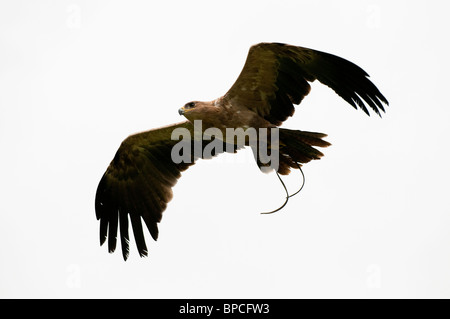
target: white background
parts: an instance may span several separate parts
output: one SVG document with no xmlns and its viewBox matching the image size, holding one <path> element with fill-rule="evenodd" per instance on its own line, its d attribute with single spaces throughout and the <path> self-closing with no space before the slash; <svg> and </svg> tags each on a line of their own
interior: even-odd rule
<svg viewBox="0 0 450 319">
<path fill-rule="evenodd" d="M 448 45 L 448 5 L 443 1 L 151 1 L 72 1 L 0 1 L 0 297 L 106 298 L 110 297 L 181 298 L 386 298 L 450 297 L 449 123 L 448 80 L 450 51 Z M 160 226 L 160 239 L 155 243 L 148 235 L 149 258 L 140 259 L 133 242 L 129 261 L 123 262 L 120 251 L 109 255 L 106 247 L 99 247 L 98 225 L 94 210 L 94 197 L 98 182 L 123 139 L 129 134 L 181 121 L 177 109 L 190 100 L 211 100 L 224 94 L 239 75 L 250 45 L 264 41 L 284 42 L 329 52 L 353 61 L 367 71 L 391 104 L 383 118 L 357 111 L 321 83 L 313 83 L 311 92 L 284 127 L 328 133 L 332 146 L 324 150 L 325 158 L 305 165 L 306 186 L 281 212 L 265 216 L 258 213 L 276 208 L 284 202 L 284 191 L 274 174 L 261 174 L 247 151 L 198 163 L 182 175 Z M 297 171 L 285 178 L 289 188 L 294 192 L 302 180 Z"/>
</svg>

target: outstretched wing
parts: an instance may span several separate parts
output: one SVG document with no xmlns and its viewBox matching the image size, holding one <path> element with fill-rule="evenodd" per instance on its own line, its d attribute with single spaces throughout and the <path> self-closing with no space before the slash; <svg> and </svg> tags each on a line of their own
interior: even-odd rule
<svg viewBox="0 0 450 319">
<path fill-rule="evenodd" d="M 120 234 L 123 257 L 126 261 L 129 254 L 129 239 L 128 224 L 130 220 L 137 248 L 141 256 L 147 256 L 147 249 L 141 220 L 143 219 L 153 239 L 156 240 L 158 236 L 158 230 L 157 223 L 162 219 L 162 214 L 173 195 L 172 188 L 176 183 L 182 172 L 192 165 L 202 154 L 197 155 L 193 150 L 195 144 L 188 141 L 191 150 L 189 162 L 175 163 L 171 157 L 172 147 L 181 141 L 171 139 L 172 131 L 177 128 L 184 128 L 188 130 L 193 140 L 194 134 L 193 125 L 188 121 L 132 135 L 123 141 L 109 166 L 101 179 L 97 189 L 95 203 L 96 216 L 100 223 L 100 243 L 103 244 L 108 238 L 108 246 L 109 252 L 115 252 L 116 246 L 118 229 L 120 229 Z M 224 147 L 224 151 L 231 149 Z M 201 141 L 203 150 L 203 141 Z"/>
<path fill-rule="evenodd" d="M 368 74 L 355 64 L 337 56 L 330 54 L 306 48 L 277 43 L 260 43 L 250 48 L 243 70 L 234 84 L 224 97 L 224 102 L 239 108 L 245 107 L 252 110 L 273 124 L 279 125 L 295 112 L 293 104 L 299 104 L 310 91 L 309 82 L 317 80 L 333 89 L 341 97 L 355 108 L 360 108 L 370 116 L 367 105 L 380 116 L 380 110 L 384 112 L 383 103 L 388 104 L 386 99 L 368 78 Z"/>
</svg>

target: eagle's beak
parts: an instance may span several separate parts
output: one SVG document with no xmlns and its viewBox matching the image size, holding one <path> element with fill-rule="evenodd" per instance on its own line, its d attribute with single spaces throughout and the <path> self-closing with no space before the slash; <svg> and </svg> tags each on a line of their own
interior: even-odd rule
<svg viewBox="0 0 450 319">
<path fill-rule="evenodd" d="M 184 115 L 185 113 L 185 111 L 183 107 L 178 110 L 179 115 Z"/>
</svg>

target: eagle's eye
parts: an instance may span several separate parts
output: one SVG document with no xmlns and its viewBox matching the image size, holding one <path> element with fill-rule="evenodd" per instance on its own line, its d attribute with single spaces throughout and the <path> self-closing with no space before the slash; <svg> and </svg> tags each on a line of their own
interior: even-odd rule
<svg viewBox="0 0 450 319">
<path fill-rule="evenodd" d="M 195 106 L 195 102 L 190 102 L 186 104 L 185 107 L 186 108 L 194 108 Z"/>
</svg>

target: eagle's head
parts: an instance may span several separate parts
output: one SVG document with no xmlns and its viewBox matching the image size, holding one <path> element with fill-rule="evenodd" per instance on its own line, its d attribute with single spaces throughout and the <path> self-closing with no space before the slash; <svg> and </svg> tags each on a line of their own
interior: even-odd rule
<svg viewBox="0 0 450 319">
<path fill-rule="evenodd" d="M 201 120 L 207 122 L 216 116 L 219 112 L 218 108 L 213 101 L 209 102 L 193 101 L 187 103 L 181 108 L 178 111 L 179 114 L 185 116 L 188 120 L 192 122 L 195 120 Z"/>
</svg>

